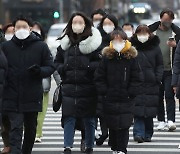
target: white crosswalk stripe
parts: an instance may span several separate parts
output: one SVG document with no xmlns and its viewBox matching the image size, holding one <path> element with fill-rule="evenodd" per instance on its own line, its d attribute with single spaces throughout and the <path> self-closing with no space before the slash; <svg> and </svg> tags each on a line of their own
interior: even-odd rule
<svg viewBox="0 0 180 154">
<path fill-rule="evenodd" d="M 178 149 L 178 145 L 180 144 L 180 113 L 177 109 L 176 112 L 176 124 L 177 128 L 175 132 L 169 132 L 167 129 L 163 131 L 157 131 L 156 128 L 157 124 L 157 120 L 155 118 L 154 121 L 155 126 L 154 131 L 155 129 L 154 135 L 152 139 L 152 142 L 148 143 L 147 142 L 143 143 L 137 143 L 133 141 L 132 132 L 132 126 L 130 129 L 130 138 L 128 147 L 128 151 L 132 153 L 132 154 L 135 153 L 144 154 L 144 152 L 160 153 L 171 154 L 176 153 L 180 153 L 180 149 Z M 53 112 L 51 107 L 49 107 L 47 113 L 44 124 L 43 131 L 43 135 L 42 142 L 40 143 L 35 143 L 33 150 L 33 153 L 40 152 L 47 152 L 47 151 L 51 154 L 54 152 L 63 151 L 63 130 L 61 127 L 61 112 L 55 113 Z M 80 131 L 76 131 L 74 142 L 74 146 L 73 151 L 80 151 L 80 146 L 81 136 Z M 104 145 L 99 147 L 95 146 L 94 151 L 110 152 L 111 150 L 107 145 L 107 139 L 104 144 Z M 0 148 L 3 145 L 2 140 L 0 140 Z"/>
</svg>

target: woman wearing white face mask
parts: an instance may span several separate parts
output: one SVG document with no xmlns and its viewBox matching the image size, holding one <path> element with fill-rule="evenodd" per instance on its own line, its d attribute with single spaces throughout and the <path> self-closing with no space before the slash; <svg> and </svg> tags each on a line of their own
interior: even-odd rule
<svg viewBox="0 0 180 154">
<path fill-rule="evenodd" d="M 118 21 L 116 17 L 114 15 L 108 14 L 104 16 L 99 25 L 98 28 L 100 32 L 102 37 L 102 41 L 101 46 L 98 48 L 99 54 L 100 59 L 102 57 L 101 52 L 104 47 L 108 46 L 110 41 L 111 41 L 111 32 L 115 30 L 116 29 L 121 29 L 118 25 Z M 104 117 L 102 109 L 102 103 L 104 102 L 99 101 L 97 107 L 97 117 L 99 118 L 100 124 L 102 135 L 101 134 L 100 138 L 96 139 L 96 145 L 102 145 L 106 139 L 107 139 L 109 135 L 106 123 Z M 109 143 L 110 145 L 110 142 Z"/>
<path fill-rule="evenodd" d="M 161 51 L 159 45 L 160 42 L 158 37 L 152 34 L 149 29 L 146 25 L 141 25 L 137 27 L 137 28 L 134 35 L 131 39 L 131 43 L 135 46 L 139 53 L 137 58 L 143 72 L 144 77 L 144 81 L 143 85 L 137 90 L 141 93 L 134 99 L 135 105 L 135 110 L 134 127 L 133 132 L 134 140 L 139 143 L 146 142 L 151 142 L 151 139 L 153 135 L 153 117 L 156 117 L 157 113 L 159 97 L 159 86 L 161 82 L 163 73 L 163 60 Z"/>
<path fill-rule="evenodd" d="M 129 129 L 132 123 L 133 117 L 133 104 L 130 98 L 135 96 L 136 91 L 142 82 L 142 78 L 139 72 L 140 72 L 139 66 L 137 64 L 135 58 L 138 54 L 136 50 L 127 39 L 126 34 L 122 31 L 114 30 L 111 35 L 112 39 L 109 46 L 105 47 L 102 51 L 103 56 L 98 68 L 95 73 L 95 81 L 98 93 L 103 99 L 103 104 L 104 117 L 106 121 L 108 127 L 110 131 L 111 143 L 111 149 L 113 154 L 127 154 L 127 147 L 129 139 Z"/>
<path fill-rule="evenodd" d="M 93 80 L 94 76 L 93 75 L 96 68 L 96 59 L 94 59 L 95 50 L 100 46 L 102 39 L 100 33 L 96 28 L 92 27 L 92 23 L 84 14 L 80 13 L 74 13 L 70 19 L 65 29 L 63 34 L 60 38 L 60 45 L 55 59 L 55 63 L 57 70 L 61 77 L 62 81 L 62 112 L 64 132 L 64 154 L 71 154 L 71 148 L 73 147 L 74 131 L 77 118 L 83 119 L 83 124 L 85 128 L 85 140 L 86 148 L 85 153 L 89 154 L 93 153 L 95 126 L 95 121 L 96 105 L 97 99 L 95 87 Z"/>
</svg>

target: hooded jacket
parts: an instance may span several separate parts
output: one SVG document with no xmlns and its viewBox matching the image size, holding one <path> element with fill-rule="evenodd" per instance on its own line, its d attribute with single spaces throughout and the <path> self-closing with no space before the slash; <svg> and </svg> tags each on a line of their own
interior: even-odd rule
<svg viewBox="0 0 180 154">
<path fill-rule="evenodd" d="M 157 113 L 157 110 L 159 98 L 159 85 L 162 79 L 163 71 L 163 60 L 161 51 L 159 45 L 160 41 L 158 37 L 156 36 L 151 37 L 147 42 L 143 43 L 142 43 L 138 40 L 136 35 L 134 35 L 131 39 L 131 43 L 135 46 L 139 53 L 137 58 L 140 66 L 142 70 L 144 78 L 144 81 L 141 87 L 139 87 L 139 92 L 142 94 L 140 94 L 133 100 L 135 103 L 135 116 L 142 117 L 155 117 Z"/>
<path fill-rule="evenodd" d="M 133 113 L 133 104 L 131 100 L 135 95 L 137 88 L 141 85 L 142 81 L 142 77 L 140 71 L 140 69 L 135 58 L 137 55 L 137 51 L 134 47 L 130 45 L 129 47 L 125 47 L 126 49 L 123 53 L 119 53 L 110 46 L 104 48 L 102 52 L 103 56 L 102 61 L 101 61 L 99 66 L 95 73 L 95 80 L 96 86 L 98 93 L 98 95 L 104 96 L 103 105 L 104 115 L 107 122 L 108 127 L 111 129 L 115 129 L 115 130 L 119 129 L 128 128 L 130 127 L 132 123 Z M 126 45 L 128 44 L 126 40 Z"/>
<path fill-rule="evenodd" d="M 97 98 L 96 93 L 95 86 L 93 82 L 94 74 L 95 68 L 96 70 L 96 64 L 94 63 L 98 62 L 94 59 L 94 54 L 97 49 L 100 45 L 102 41 L 102 39 L 100 33 L 96 28 L 92 28 L 92 36 L 90 36 L 76 44 L 72 45 L 68 36 L 67 35 L 60 40 L 60 44 L 61 44 L 58 48 L 57 54 L 55 59 L 55 63 L 57 70 L 59 73 L 61 77 L 63 85 L 62 88 L 62 111 L 63 117 L 71 116 L 76 117 L 81 117 L 94 116 L 95 114 L 96 104 L 96 100 Z"/>
<path fill-rule="evenodd" d="M 172 22 L 171 28 L 173 32 L 175 35 L 175 37 L 174 35 L 177 45 L 180 39 L 180 28 L 176 25 L 173 23 Z M 148 26 L 150 28 L 151 32 L 155 32 L 159 27 L 161 23 L 162 22 L 158 21 Z M 175 46 L 172 51 L 173 51 L 172 54 L 172 62 L 174 60 L 174 56 L 176 48 Z"/>
<path fill-rule="evenodd" d="M 35 35 L 32 33 L 28 38 L 24 40 L 19 40 L 15 35 L 11 40 L 6 42 L 2 44 L 2 49 L 8 61 L 8 71 L 4 90 L 3 101 L 3 110 L 7 111 L 26 112 L 40 112 L 42 109 L 42 96 L 43 98 L 42 78 L 48 77 L 53 73 L 55 69 L 53 63 L 52 56 L 50 53 L 48 46 Z M 35 75 L 28 71 L 29 68 L 34 65 L 38 65 L 40 69 L 39 68 L 39 73 Z"/>
</svg>

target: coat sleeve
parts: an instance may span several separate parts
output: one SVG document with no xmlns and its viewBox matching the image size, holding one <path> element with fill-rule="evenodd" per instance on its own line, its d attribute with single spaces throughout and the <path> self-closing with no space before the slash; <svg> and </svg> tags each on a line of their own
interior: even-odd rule
<svg viewBox="0 0 180 154">
<path fill-rule="evenodd" d="M 47 45 L 48 44 L 44 44 L 43 52 L 42 56 L 42 60 L 40 68 L 41 68 L 41 77 L 43 78 L 50 77 L 53 72 L 55 71 L 55 67 L 53 62 L 53 58 L 51 53 Z"/>
<path fill-rule="evenodd" d="M 100 63 L 99 64 L 99 65 L 96 71 L 95 70 L 95 75 L 94 79 L 96 86 L 97 92 L 98 90 L 98 95 L 101 95 L 105 96 L 107 92 L 107 70 L 106 59 L 103 57 Z"/>
<path fill-rule="evenodd" d="M 57 49 L 57 53 L 54 61 L 55 65 L 57 71 L 60 75 L 62 78 L 64 71 L 64 51 L 61 47 L 60 45 Z"/>
<path fill-rule="evenodd" d="M 90 69 L 91 71 L 95 71 L 99 65 L 100 60 L 101 60 L 98 50 L 95 51 L 90 54 Z"/>
<path fill-rule="evenodd" d="M 133 59 L 132 60 L 130 71 L 130 76 L 129 87 L 128 89 L 130 97 L 133 98 L 137 95 L 141 94 L 142 92 L 140 90 L 141 88 L 139 87 L 141 87 L 144 80 L 144 76 L 140 65 L 137 58 Z"/>
<path fill-rule="evenodd" d="M 156 61 L 155 76 L 156 74 L 156 80 L 159 84 L 162 80 L 163 72 L 164 71 L 163 60 L 162 53 L 160 47 L 158 46 L 157 48 Z"/>
<path fill-rule="evenodd" d="M 172 83 L 172 86 L 180 86 L 178 83 L 179 81 L 180 83 L 179 79 L 180 71 L 180 42 L 179 42 L 175 52 L 174 62 L 173 67 Z"/>
</svg>

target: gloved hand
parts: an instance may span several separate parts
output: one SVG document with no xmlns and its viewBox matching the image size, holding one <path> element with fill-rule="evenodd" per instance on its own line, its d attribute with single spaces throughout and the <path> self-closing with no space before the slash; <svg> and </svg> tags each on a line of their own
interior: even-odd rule
<svg viewBox="0 0 180 154">
<path fill-rule="evenodd" d="M 31 66 L 26 70 L 28 70 L 30 74 L 35 75 L 40 75 L 41 69 L 39 65 L 36 64 Z"/>
</svg>

